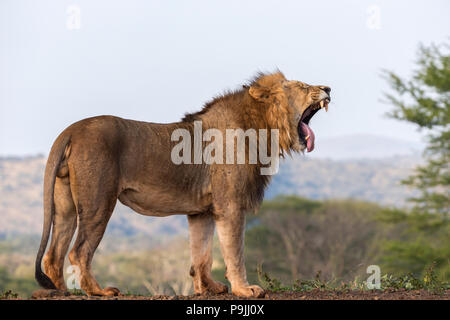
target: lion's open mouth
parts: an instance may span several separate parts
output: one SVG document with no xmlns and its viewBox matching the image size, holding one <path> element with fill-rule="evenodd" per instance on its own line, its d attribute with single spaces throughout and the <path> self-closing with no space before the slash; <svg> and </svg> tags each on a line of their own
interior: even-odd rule
<svg viewBox="0 0 450 320">
<path fill-rule="evenodd" d="M 309 122 L 318 110 L 325 108 L 326 111 L 328 111 L 328 104 L 330 101 L 329 97 L 309 106 L 303 113 L 299 122 L 298 127 L 298 132 L 300 140 L 306 147 L 308 152 L 314 151 L 314 144 L 315 136 L 313 130 L 309 127 Z"/>
</svg>

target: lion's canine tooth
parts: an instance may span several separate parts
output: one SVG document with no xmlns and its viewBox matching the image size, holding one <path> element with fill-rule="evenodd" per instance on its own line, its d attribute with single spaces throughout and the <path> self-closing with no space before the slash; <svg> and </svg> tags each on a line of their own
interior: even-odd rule
<svg viewBox="0 0 450 320">
<path fill-rule="evenodd" d="M 305 137 L 306 142 L 310 137 L 310 135 L 309 135 Z"/>
<path fill-rule="evenodd" d="M 328 109 L 328 104 L 325 104 L 325 110 L 327 113 Z"/>
<path fill-rule="evenodd" d="M 324 106 L 324 100 L 321 100 L 320 103 L 320 107 L 323 108 Z"/>
</svg>

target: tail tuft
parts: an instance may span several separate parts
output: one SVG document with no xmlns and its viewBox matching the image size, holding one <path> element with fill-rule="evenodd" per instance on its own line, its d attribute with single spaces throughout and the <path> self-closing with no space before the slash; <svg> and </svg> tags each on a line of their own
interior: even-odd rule
<svg viewBox="0 0 450 320">
<path fill-rule="evenodd" d="M 48 276 L 45 273 L 44 274 L 40 268 L 36 268 L 35 277 L 35 278 L 40 286 L 45 289 L 57 289 L 56 287 Z"/>
</svg>

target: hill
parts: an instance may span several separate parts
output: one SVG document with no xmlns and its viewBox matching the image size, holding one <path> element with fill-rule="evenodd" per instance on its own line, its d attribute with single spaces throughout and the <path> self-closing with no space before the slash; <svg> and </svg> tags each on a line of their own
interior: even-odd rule
<svg viewBox="0 0 450 320">
<path fill-rule="evenodd" d="M 401 156 L 410 156 L 414 154 L 420 155 L 424 148 L 424 144 L 419 142 L 407 141 L 401 139 L 390 137 L 368 134 L 354 134 L 352 135 L 329 137 L 316 137 L 316 143 L 317 147 L 312 153 L 308 155 L 312 158 L 327 158 L 335 160 L 373 159 L 383 159 Z"/>
<path fill-rule="evenodd" d="M 266 198 L 272 198 L 279 194 L 300 196 L 313 199 L 355 199 L 364 200 L 390 206 L 404 206 L 407 198 L 413 196 L 416 192 L 399 183 L 405 179 L 420 162 L 420 158 L 413 156 L 402 156 L 379 159 L 360 159 L 338 160 L 310 158 L 306 156 L 297 155 L 291 159 L 287 159 L 281 163 L 279 172 L 274 178 L 266 194 Z"/>
<path fill-rule="evenodd" d="M 405 204 L 405 199 L 414 194 L 404 186 L 399 186 L 399 181 L 409 175 L 411 171 L 419 162 L 419 158 L 410 156 L 373 160 L 350 159 L 345 160 L 317 159 L 300 155 L 282 162 L 279 173 L 274 178 L 266 194 L 266 198 L 272 198 L 279 194 L 292 194 L 315 199 L 346 198 L 353 198 L 371 201 L 381 204 L 401 206 Z M 22 158 L 16 157 L 0 158 L 0 215 L 2 219 L 0 226 L 0 235 L 23 234 L 31 235 L 41 233 L 43 216 L 42 207 L 42 196 L 43 174 L 46 160 L 44 156 Z M 118 203 L 108 228 L 107 234 L 118 236 L 132 236 L 140 234 L 153 238 L 170 237 L 176 234 L 186 235 L 186 218 L 182 216 L 167 217 L 163 219 L 152 217 L 147 217 L 136 214 L 126 207 Z"/>
</svg>

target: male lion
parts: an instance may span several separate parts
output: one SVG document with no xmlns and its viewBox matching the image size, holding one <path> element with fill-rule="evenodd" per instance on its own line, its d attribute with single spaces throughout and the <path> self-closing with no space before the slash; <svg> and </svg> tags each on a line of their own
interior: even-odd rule
<svg viewBox="0 0 450 320">
<path fill-rule="evenodd" d="M 231 285 L 233 295 L 247 297 L 259 297 L 264 293 L 260 287 L 247 282 L 243 256 L 244 240 L 245 212 L 257 209 L 262 200 L 265 186 L 269 183 L 270 176 L 260 174 L 261 163 L 229 164 L 175 164 L 171 159 L 171 153 L 175 143 L 171 138 L 174 129 L 184 129 L 193 134 L 194 121 L 202 121 L 203 130 L 214 128 L 224 133 L 228 128 L 257 129 L 279 129 L 279 139 L 277 156 L 293 151 L 314 150 L 314 135 L 307 123 L 319 109 L 328 107 L 330 88 L 325 86 L 311 86 L 301 82 L 287 80 L 281 72 L 269 74 L 259 74 L 250 84 L 235 92 L 228 93 L 211 101 L 199 112 L 186 115 L 181 122 L 166 124 L 151 123 L 127 120 L 111 116 L 102 116 L 85 119 L 71 125 L 60 134 L 53 145 L 46 164 L 44 184 L 44 219 L 43 234 L 36 261 L 36 279 L 43 288 L 66 290 L 63 274 L 64 259 L 78 222 L 78 231 L 75 243 L 69 254 L 71 264 L 80 268 L 80 287 L 89 295 L 111 296 L 119 294 L 119 290 L 111 287 L 101 288 L 90 271 L 94 253 L 101 240 L 117 200 L 141 214 L 152 216 L 166 216 L 176 214 L 186 214 L 189 223 L 191 258 L 190 274 L 193 278 L 195 293 L 221 293 L 229 291 L 227 286 L 212 279 L 211 275 L 213 234 L 216 226 L 223 257 L 226 265 L 226 276 Z M 41 269 L 41 261 L 47 245 L 52 224 L 53 230 L 50 247 L 44 258 L 45 275 Z"/>
</svg>

